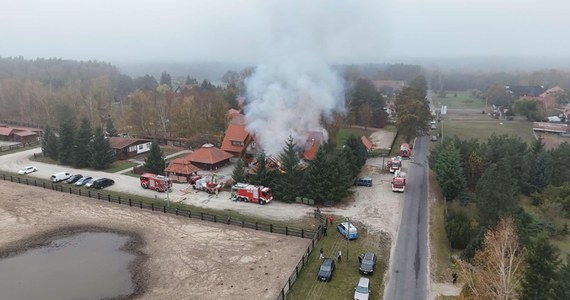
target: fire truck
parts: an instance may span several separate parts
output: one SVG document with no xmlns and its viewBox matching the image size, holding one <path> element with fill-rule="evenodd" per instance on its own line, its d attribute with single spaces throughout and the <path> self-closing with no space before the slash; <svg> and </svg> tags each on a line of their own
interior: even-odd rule
<svg viewBox="0 0 570 300">
<path fill-rule="evenodd" d="M 165 192 L 167 189 L 167 181 L 168 183 L 168 188 L 169 190 L 172 186 L 172 180 L 164 176 L 151 173 L 145 173 L 140 176 L 140 182 L 141 186 L 145 189 L 150 189 L 155 190 L 159 192 Z"/>
<path fill-rule="evenodd" d="M 389 169 L 390 173 L 393 173 L 401 169 L 402 164 L 401 159 L 402 158 L 398 156 L 396 157 L 392 157 L 387 163 L 387 168 Z"/>
<path fill-rule="evenodd" d="M 231 200 L 238 201 L 245 201 L 249 202 L 258 203 L 262 205 L 271 202 L 272 196 L 271 189 L 267 187 L 259 186 L 243 183 L 237 183 L 232 186 L 231 195 Z"/>
<path fill-rule="evenodd" d="M 400 147 L 400 156 L 404 158 L 405 157 L 409 158 L 410 157 L 412 156 L 412 150 L 409 144 L 405 143 L 402 143 Z"/>
<path fill-rule="evenodd" d="M 197 190 L 204 191 L 210 194 L 215 194 L 221 191 L 222 190 L 222 186 L 219 182 L 218 184 L 217 176 L 216 174 L 212 174 L 211 176 L 198 177 L 193 177 L 191 182 L 193 189 Z"/>
<path fill-rule="evenodd" d="M 405 174 L 399 170 L 394 173 L 394 176 L 391 182 L 392 191 L 395 192 L 404 192 L 406 183 Z"/>
</svg>

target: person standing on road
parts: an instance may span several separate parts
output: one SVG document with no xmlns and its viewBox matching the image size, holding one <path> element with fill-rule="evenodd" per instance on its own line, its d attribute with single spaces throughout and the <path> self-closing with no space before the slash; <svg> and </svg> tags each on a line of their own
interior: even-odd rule
<svg viewBox="0 0 570 300">
<path fill-rule="evenodd" d="M 453 272 L 452 275 L 452 283 L 455 284 L 457 280 L 457 276 L 458 277 L 456 272 Z"/>
<path fill-rule="evenodd" d="M 340 264 L 342 257 L 342 253 L 340 249 L 339 249 L 337 257 L 337 260 Z"/>
<path fill-rule="evenodd" d="M 327 226 L 324 226 L 323 228 L 323 232 L 324 236 L 327 236 Z"/>
<path fill-rule="evenodd" d="M 319 258 L 321 259 L 324 259 L 324 252 L 322 247 L 320 250 Z"/>
</svg>

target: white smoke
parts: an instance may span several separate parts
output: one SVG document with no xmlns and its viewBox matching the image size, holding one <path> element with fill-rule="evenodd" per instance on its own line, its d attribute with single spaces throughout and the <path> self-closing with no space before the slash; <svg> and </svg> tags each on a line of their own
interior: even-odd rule
<svg viewBox="0 0 570 300">
<path fill-rule="evenodd" d="M 307 131 L 321 131 L 327 139 L 326 131 L 320 123 L 321 117 L 329 118 L 333 112 L 344 112 L 344 80 L 331 68 L 329 59 L 333 56 L 340 59 L 353 49 L 359 49 L 356 42 L 364 45 L 366 41 L 351 41 L 351 36 L 362 38 L 362 34 L 356 34 L 355 24 L 362 25 L 361 19 L 363 12 L 370 13 L 362 4 L 372 1 L 298 0 L 294 1 L 267 1 L 266 6 L 269 10 L 269 20 L 271 31 L 270 45 L 266 49 L 266 54 L 256 68 L 253 74 L 246 82 L 246 87 L 248 104 L 245 108 L 245 120 L 247 130 L 255 135 L 258 142 L 268 155 L 280 153 L 287 138 L 292 135 L 298 145 L 304 145 Z"/>
</svg>

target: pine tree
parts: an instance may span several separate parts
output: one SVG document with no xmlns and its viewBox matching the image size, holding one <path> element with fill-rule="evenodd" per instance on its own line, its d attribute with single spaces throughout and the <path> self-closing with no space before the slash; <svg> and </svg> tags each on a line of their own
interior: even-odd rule
<svg viewBox="0 0 570 300">
<path fill-rule="evenodd" d="M 438 155 L 437 162 L 435 167 L 436 179 L 447 201 L 451 201 L 457 197 L 465 188 L 465 182 L 464 173 L 461 164 L 461 160 L 459 152 L 453 143 L 449 143 L 446 147 L 442 149 Z"/>
<path fill-rule="evenodd" d="M 554 292 L 554 287 L 556 278 L 557 266 L 559 263 L 557 256 L 556 250 L 548 241 L 545 237 L 540 237 L 539 239 L 532 243 L 527 256 L 527 267 L 522 282 L 521 300 L 548 299 L 556 299 Z"/>
<path fill-rule="evenodd" d="M 333 185 L 332 178 L 330 171 L 331 169 L 325 153 L 324 148 L 320 146 L 304 175 L 303 186 L 304 194 L 309 198 L 321 203 L 325 200 L 331 200 L 331 194 Z"/>
<path fill-rule="evenodd" d="M 555 280 L 553 287 L 554 291 L 555 291 L 556 299 L 570 299 L 570 253 L 566 257 L 566 263 L 560 267 Z"/>
<path fill-rule="evenodd" d="M 328 174 L 332 180 L 332 185 L 330 195 L 330 200 L 339 201 L 350 194 L 350 189 L 353 184 L 353 171 L 351 170 L 351 166 L 352 162 L 346 159 L 346 151 L 340 150 L 334 153 L 329 159 L 330 171 L 328 171 Z"/>
<path fill-rule="evenodd" d="M 100 170 L 108 168 L 110 164 L 114 161 L 115 155 L 113 150 L 110 145 L 108 140 L 105 137 L 102 128 L 99 126 L 95 128 L 94 133 L 93 140 L 90 144 L 90 161 L 91 167 L 95 169 Z"/>
<path fill-rule="evenodd" d="M 267 169 L 266 164 L 267 163 L 266 156 L 264 152 L 260 152 L 257 156 L 257 166 L 256 174 L 252 176 L 251 181 L 252 184 L 260 185 L 266 187 L 271 186 L 273 180 L 274 174 L 275 176 L 274 172 L 271 172 Z"/>
<path fill-rule="evenodd" d="M 233 171 L 232 175 L 232 179 L 233 179 L 235 183 L 246 183 L 246 168 L 244 160 L 240 158 L 237 163 Z"/>
<path fill-rule="evenodd" d="M 354 134 L 351 134 L 347 139 L 345 145 L 351 149 L 355 155 L 356 159 L 356 165 L 359 171 L 364 165 L 366 161 L 367 156 L 367 152 L 365 146 L 363 145 L 361 140 L 357 138 Z"/>
<path fill-rule="evenodd" d="M 553 171 L 551 155 L 547 152 L 541 149 L 536 155 L 534 162 L 533 171 L 533 175 L 530 180 L 531 192 L 541 192 L 545 188 L 551 183 L 552 173 Z"/>
<path fill-rule="evenodd" d="M 117 137 L 119 136 L 117 131 L 111 118 L 108 118 L 106 122 L 106 131 L 109 137 Z"/>
<path fill-rule="evenodd" d="M 349 147 L 343 147 L 340 151 L 339 155 L 341 156 L 343 161 L 346 165 L 347 170 L 350 172 L 351 177 L 350 179 L 354 178 L 355 177 L 359 174 L 360 170 L 358 166 L 356 161 L 356 157 L 353 150 Z"/>
<path fill-rule="evenodd" d="M 282 150 L 284 150 L 279 155 L 279 159 L 281 164 L 280 169 L 281 173 L 276 180 L 276 185 L 274 189 L 277 198 L 287 201 L 294 201 L 295 197 L 301 192 L 301 172 L 299 166 L 299 162 L 300 160 L 295 149 L 296 145 L 293 140 L 294 139 L 290 136 Z"/>
<path fill-rule="evenodd" d="M 501 217 L 514 214 L 517 209 L 517 198 L 516 183 L 511 176 L 509 162 L 506 160 L 498 164 L 492 164 L 483 174 L 476 187 L 476 197 L 479 216 L 479 222 L 483 227 L 495 225 Z"/>
<path fill-rule="evenodd" d="M 570 160 L 567 158 L 570 157 L 570 144 L 567 142 L 563 142 L 559 147 L 555 149 L 551 152 L 553 166 L 552 184 L 556 186 L 560 186 L 565 183 L 570 181 Z"/>
<path fill-rule="evenodd" d="M 159 146 L 158 142 L 153 141 L 151 145 L 151 149 L 145 159 L 144 170 L 146 172 L 163 175 L 165 174 L 164 170 L 166 167 L 166 161 L 164 157 L 163 153 Z"/>
<path fill-rule="evenodd" d="M 74 141 L 75 137 L 75 116 L 72 110 L 67 106 L 61 106 L 58 111 L 59 123 L 59 128 L 58 159 L 62 164 L 67 165 L 71 165 L 74 160 L 73 151 L 75 143 Z"/>
<path fill-rule="evenodd" d="M 50 127 L 46 127 L 42 140 L 42 151 L 44 155 L 54 160 L 57 160 L 58 156 L 58 139 Z"/>
<path fill-rule="evenodd" d="M 81 168 L 88 167 L 90 164 L 90 152 L 89 145 L 91 141 L 92 135 L 92 130 L 90 122 L 85 117 L 81 121 L 80 127 L 76 134 L 75 143 L 73 151 L 74 157 L 74 166 Z"/>
</svg>

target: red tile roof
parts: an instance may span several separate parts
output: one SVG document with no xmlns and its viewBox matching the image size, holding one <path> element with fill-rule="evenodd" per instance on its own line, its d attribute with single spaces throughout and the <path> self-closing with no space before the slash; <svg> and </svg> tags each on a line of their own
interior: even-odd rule
<svg viewBox="0 0 570 300">
<path fill-rule="evenodd" d="M 315 156 L 320 146 L 321 142 L 324 137 L 322 133 L 317 131 L 311 131 L 306 134 L 308 134 L 307 141 L 305 145 L 304 157 L 308 160 L 312 160 Z"/>
<path fill-rule="evenodd" d="M 190 161 L 184 158 L 177 158 L 170 162 L 170 163 L 165 169 L 166 172 L 174 173 L 179 174 L 189 175 L 199 171 L 200 169 L 192 164 L 191 163 Z"/>
<path fill-rule="evenodd" d="M 125 138 L 121 137 L 113 137 L 109 138 L 109 143 L 112 149 L 122 149 L 128 146 L 135 144 L 140 144 L 144 143 L 151 142 L 151 140 L 134 138 L 129 137 Z"/>
<path fill-rule="evenodd" d="M 230 124 L 227 129 L 222 144 L 221 149 L 225 151 L 232 152 L 236 152 L 240 153 L 248 146 L 246 144 L 249 134 L 246 130 L 244 125 L 234 124 Z M 243 146 L 237 146 L 232 144 L 232 141 L 239 142 L 243 143 Z"/>
<path fill-rule="evenodd" d="M 213 164 L 226 160 L 234 156 L 226 152 L 208 144 L 203 146 L 199 149 L 183 158 L 192 162 L 192 163 Z"/>
<path fill-rule="evenodd" d="M 373 144 L 366 136 L 362 136 L 361 139 L 362 142 L 367 150 L 368 151 L 372 150 Z"/>
<path fill-rule="evenodd" d="M 9 136 L 13 133 L 12 132 L 14 129 L 10 127 L 0 127 L 0 135 L 5 136 Z"/>
</svg>

